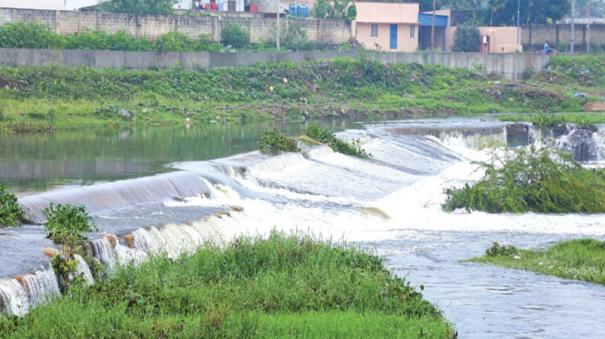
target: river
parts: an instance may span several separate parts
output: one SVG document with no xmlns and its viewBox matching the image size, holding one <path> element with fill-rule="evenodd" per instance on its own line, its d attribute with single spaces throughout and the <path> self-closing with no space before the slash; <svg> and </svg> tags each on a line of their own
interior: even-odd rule
<svg viewBox="0 0 605 339">
<path fill-rule="evenodd" d="M 527 143 L 541 143 L 546 132 L 528 128 L 514 139 L 504 123 L 479 119 L 432 119 L 364 124 L 353 130 L 349 124 L 338 125 L 341 137 L 358 139 L 374 159 L 366 161 L 338 154 L 325 147 L 311 147 L 298 154 L 290 153 L 272 157 L 253 151 L 258 128 L 250 128 L 250 134 L 238 134 L 221 143 L 204 134 L 179 131 L 165 132 L 174 136 L 159 140 L 148 136 L 131 148 L 118 137 L 114 146 L 101 146 L 102 138 L 89 141 L 95 160 L 109 161 L 117 171 L 87 171 L 88 166 L 74 167 L 69 164 L 82 164 L 81 155 L 64 154 L 39 164 L 36 155 L 29 157 L 25 154 L 48 154 L 7 137 L 14 149 L 23 149 L 25 162 L 39 171 L 20 171 L 18 156 L 2 156 L 0 180 L 7 181 L 32 220 L 43 221 L 42 209 L 51 202 L 83 203 L 93 215 L 100 231 L 90 235 L 95 256 L 111 271 L 117 263 L 140 262 L 151 253 L 164 252 L 174 257 L 193 250 L 207 240 L 226 241 L 243 234 L 265 235 L 274 230 L 312 234 L 319 238 L 350 242 L 381 255 L 392 270 L 412 283 L 453 322 L 461 338 L 600 338 L 605 334 L 605 287 L 597 285 L 473 263 L 464 260 L 482 254 L 493 241 L 524 247 L 541 247 L 560 240 L 587 236 L 605 239 L 605 215 L 546 215 L 530 213 L 519 215 L 458 211 L 448 214 L 439 208 L 445 197 L 444 189 L 479 179 L 481 174 L 474 162 L 488 160 L 490 156 L 487 146 L 502 146 L 525 139 Z M 50 245 L 39 226 L 30 225 L 22 228 L 1 230 L 0 278 L 0 298 L 4 298 L 4 312 L 20 314 L 56 293 L 55 282 L 46 272 L 46 262 L 39 250 Z M 603 166 L 605 128 L 601 128 L 579 138 L 575 129 L 556 134 L 554 144 L 577 151 L 592 166 Z M 39 271 L 23 283 L 7 277 L 33 270 Z M 216 144 L 216 152 L 204 151 L 205 144 Z M 284 126 L 295 134 L 302 126 Z M 43 136 L 35 145 L 49 145 Z M 114 151 L 97 151 L 104 147 Z"/>
</svg>

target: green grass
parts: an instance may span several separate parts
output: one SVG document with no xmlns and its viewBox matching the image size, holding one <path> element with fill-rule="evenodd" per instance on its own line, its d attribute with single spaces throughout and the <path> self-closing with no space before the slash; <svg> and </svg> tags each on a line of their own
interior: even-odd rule
<svg viewBox="0 0 605 339">
<path fill-rule="evenodd" d="M 404 281 L 386 270 L 380 258 L 352 248 L 318 242 L 303 236 L 286 237 L 274 233 L 268 240 L 242 238 L 223 249 L 210 246 L 175 261 L 162 257 L 155 258 L 139 267 L 122 269 L 113 278 L 99 281 L 92 287 L 75 286 L 62 298 L 46 306 L 39 307 L 23 318 L 0 319 L 0 337 L 74 337 L 219 337 L 223 338 L 258 337 L 328 337 L 343 338 L 390 337 L 413 338 L 452 338 L 454 333 L 451 326 L 434 306 L 422 298 L 421 294 Z"/>
<path fill-rule="evenodd" d="M 582 113 L 558 113 L 550 115 L 557 124 L 564 123 L 570 123 L 582 125 L 586 125 L 605 124 L 605 112 L 601 112 L 589 113 L 586 112 Z M 501 121 L 514 122 L 531 122 L 540 126 L 539 120 L 540 116 L 544 116 L 539 114 L 506 114 L 498 116 Z M 549 125 L 544 127 L 550 127 Z"/>
<path fill-rule="evenodd" d="M 394 64 L 385 65 L 361 58 L 295 63 L 272 63 L 241 67 L 206 70 L 165 69 L 153 70 L 94 69 L 88 67 L 68 68 L 43 66 L 37 67 L 0 67 L 0 126 L 6 129 L 26 131 L 30 125 L 65 129 L 102 125 L 117 126 L 133 124 L 157 125 L 182 123 L 187 117 L 195 123 L 206 124 L 280 118 L 294 120 L 315 117 L 385 118 L 544 111 L 571 112 L 581 111 L 587 99 L 573 97 L 572 89 L 564 90 L 537 79 L 521 84 L 512 84 L 502 80 L 495 81 L 468 70 L 447 68 L 438 65 Z M 127 109 L 135 117 L 128 119 L 119 116 L 120 109 Z"/>
<path fill-rule="evenodd" d="M 557 276 L 563 278 L 581 280 L 601 284 L 605 284 L 605 242 L 591 239 L 581 239 L 565 241 L 554 245 L 546 249 L 530 250 L 519 249 L 507 247 L 507 253 L 494 253 L 476 258 L 470 260 L 474 262 L 490 264 L 512 268 L 532 271 L 544 274 Z"/>
</svg>

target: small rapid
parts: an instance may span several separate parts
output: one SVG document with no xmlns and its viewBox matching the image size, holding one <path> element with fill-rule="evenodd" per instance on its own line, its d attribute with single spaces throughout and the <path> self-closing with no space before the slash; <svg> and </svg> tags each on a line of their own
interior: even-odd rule
<svg viewBox="0 0 605 339">
<path fill-rule="evenodd" d="M 462 338 L 539 337 L 568 337 L 576 333 L 595 338 L 605 331 L 601 320 L 605 313 L 605 288 L 601 286 L 465 262 L 469 258 L 480 255 L 494 241 L 518 246 L 541 247 L 560 240 L 578 237 L 605 238 L 605 215 L 492 214 L 461 211 L 447 213 L 441 210 L 445 189 L 480 179 L 482 174 L 475 162 L 489 160 L 490 154 L 506 145 L 552 144 L 563 149 L 584 149 L 576 143 L 591 143 L 589 157 L 580 161 L 596 166 L 603 163 L 603 126 L 592 131 L 589 139 L 573 137 L 579 127 L 566 127 L 565 131 L 545 131 L 526 125 L 514 126 L 500 122 L 459 119 L 393 122 L 369 125 L 361 130 L 346 130 L 339 137 L 358 140 L 374 158 L 365 160 L 344 156 L 324 146 L 304 148 L 303 152 L 269 156 L 254 152 L 203 162 L 191 161 L 171 164 L 175 172 L 144 178 L 47 193 L 23 198 L 20 202 L 32 220 L 43 221 L 42 209 L 50 203 L 84 203 L 100 225 L 100 232 L 89 235 L 91 252 L 109 277 L 122 264 L 140 264 L 155 254 L 176 258 L 209 244 L 221 246 L 242 235 L 265 236 L 274 231 L 308 233 L 318 238 L 353 242 L 383 255 L 396 273 L 423 287 L 425 295 L 453 321 Z M 59 295 L 57 285 L 44 262 L 39 262 L 42 269 L 28 275 L 0 280 L 0 305 L 3 313 L 19 315 Z M 83 258 L 77 266 L 89 284 L 95 281 Z M 583 319 L 577 319 L 571 314 L 581 314 Z"/>
</svg>

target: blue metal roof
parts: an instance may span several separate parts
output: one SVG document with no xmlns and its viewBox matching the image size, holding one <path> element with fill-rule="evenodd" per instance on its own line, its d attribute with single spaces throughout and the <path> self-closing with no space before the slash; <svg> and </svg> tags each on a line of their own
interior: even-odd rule
<svg viewBox="0 0 605 339">
<path fill-rule="evenodd" d="M 432 26 L 433 17 L 431 13 L 420 13 L 418 17 L 418 19 L 420 26 Z M 448 18 L 447 16 L 439 15 L 435 15 L 435 26 L 438 27 L 447 27 L 448 23 Z"/>
</svg>

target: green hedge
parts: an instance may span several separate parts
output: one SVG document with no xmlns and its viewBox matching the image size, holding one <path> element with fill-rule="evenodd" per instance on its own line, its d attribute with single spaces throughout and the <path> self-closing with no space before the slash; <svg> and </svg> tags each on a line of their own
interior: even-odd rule
<svg viewBox="0 0 605 339">
<path fill-rule="evenodd" d="M 0 48 L 29 48 L 54 49 L 114 50 L 127 51 L 151 51 L 174 52 L 215 51 L 220 51 L 222 48 L 220 44 L 212 42 L 208 36 L 201 35 L 195 40 L 182 33 L 176 32 L 165 33 L 153 40 L 140 37 L 136 37 L 129 33 L 121 31 L 114 33 L 108 33 L 100 31 L 86 31 L 76 34 L 60 35 L 49 30 L 47 26 L 36 23 L 19 23 L 11 23 L 0 26 Z"/>
</svg>

